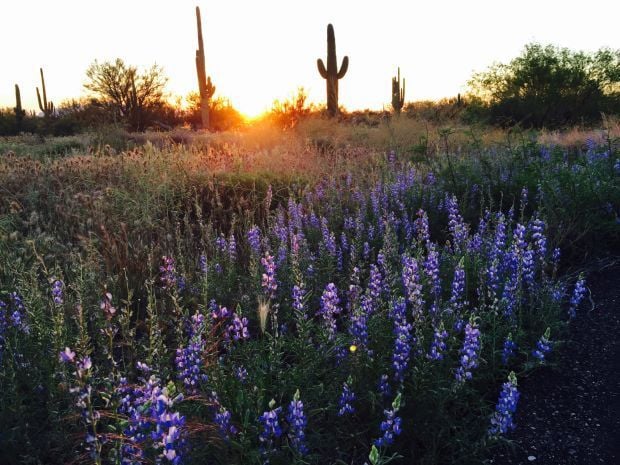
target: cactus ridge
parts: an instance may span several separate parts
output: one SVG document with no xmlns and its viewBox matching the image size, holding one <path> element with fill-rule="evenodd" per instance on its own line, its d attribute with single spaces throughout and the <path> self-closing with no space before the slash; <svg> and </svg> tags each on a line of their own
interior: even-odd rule
<svg viewBox="0 0 620 465">
<path fill-rule="evenodd" d="M 38 87 L 36 88 L 38 104 L 40 109 L 44 114 L 46 118 L 53 116 L 54 112 L 54 104 L 50 100 L 48 103 L 47 98 L 46 89 L 44 77 L 43 70 L 44 69 L 40 68 L 40 74 L 42 86 L 42 92 L 43 96 L 41 99 L 41 94 Z"/>
<path fill-rule="evenodd" d="M 207 76 L 206 71 L 204 45 L 202 33 L 202 25 L 200 11 L 199 7 L 196 6 L 197 33 L 198 37 L 198 47 L 195 58 L 200 98 L 200 108 L 202 125 L 203 129 L 209 129 L 210 125 L 209 116 L 209 107 L 210 101 L 215 91 L 215 86 L 212 84 L 210 76 Z"/>
<path fill-rule="evenodd" d="M 321 58 L 317 59 L 317 68 L 322 78 L 326 80 L 327 102 L 328 114 L 334 117 L 338 112 L 338 80 L 344 77 L 348 69 L 349 60 L 348 56 L 344 56 L 339 70 L 338 68 L 336 54 L 335 34 L 332 24 L 328 24 L 327 29 L 327 67 Z"/>
<path fill-rule="evenodd" d="M 398 72 L 397 77 L 392 77 L 392 107 L 396 114 L 400 114 L 402 109 L 404 105 L 405 97 L 405 80 L 403 77 L 402 84 L 402 88 L 400 81 L 400 68 L 398 68 Z"/>
</svg>

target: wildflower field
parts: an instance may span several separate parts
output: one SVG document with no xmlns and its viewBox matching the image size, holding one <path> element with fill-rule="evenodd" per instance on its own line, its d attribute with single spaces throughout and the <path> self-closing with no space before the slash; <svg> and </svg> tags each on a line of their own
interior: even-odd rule
<svg viewBox="0 0 620 465">
<path fill-rule="evenodd" d="M 0 143 L 0 463 L 191 464 L 419 464 L 480 463 L 486 452 L 509 438 L 519 400 L 519 379 L 555 357 L 572 319 L 582 310 L 587 278 L 578 271 L 592 257 L 618 252 L 620 245 L 620 143 L 618 127 L 571 134 L 503 133 L 462 127 L 427 130 L 384 123 L 375 128 L 311 121 L 290 132 L 204 136 L 157 135 L 116 145 L 112 141 L 51 139 L 40 145 L 17 138 Z"/>
</svg>

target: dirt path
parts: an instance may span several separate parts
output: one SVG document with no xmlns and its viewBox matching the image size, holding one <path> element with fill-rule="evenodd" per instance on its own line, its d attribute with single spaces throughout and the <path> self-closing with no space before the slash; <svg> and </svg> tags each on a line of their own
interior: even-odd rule
<svg viewBox="0 0 620 465">
<path fill-rule="evenodd" d="M 514 449 L 495 450 L 488 464 L 586 465 L 597 464 L 620 465 L 620 267 L 616 266 L 588 275 L 588 282 L 592 301 L 582 304 L 581 312 L 572 324 L 569 341 L 554 357 L 558 367 L 552 368 L 547 367 L 520 382 L 519 388 L 521 393 L 516 419 L 517 427 L 508 437 L 514 441 Z"/>
</svg>

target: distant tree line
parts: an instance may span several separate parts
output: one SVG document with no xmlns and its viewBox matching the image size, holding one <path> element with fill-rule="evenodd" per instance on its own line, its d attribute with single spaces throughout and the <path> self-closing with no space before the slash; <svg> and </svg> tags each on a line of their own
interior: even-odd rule
<svg viewBox="0 0 620 465">
<path fill-rule="evenodd" d="M 58 136 L 74 134 L 107 125 L 119 126 L 129 131 L 143 131 L 147 129 L 167 129 L 184 125 L 195 127 L 200 126 L 200 99 L 197 93 L 190 93 L 186 98 L 187 105 L 183 106 L 180 97 L 174 102 L 170 102 L 165 92 L 167 80 L 162 69 L 156 65 L 140 72 L 135 66 L 127 65 L 121 58 L 111 62 L 93 62 L 86 71 L 87 82 L 83 85 L 90 95 L 82 98 L 64 101 L 44 118 L 39 117 L 33 112 L 19 112 L 14 108 L 0 109 L 0 136 L 14 135 L 22 132 L 54 135 Z M 226 130 L 241 126 L 245 120 L 225 99 L 216 98 L 211 103 L 212 130 Z"/>
</svg>

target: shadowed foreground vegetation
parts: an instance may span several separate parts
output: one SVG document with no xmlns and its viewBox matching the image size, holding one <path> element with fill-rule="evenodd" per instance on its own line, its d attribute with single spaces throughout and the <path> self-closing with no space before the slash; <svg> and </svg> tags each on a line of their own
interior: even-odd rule
<svg viewBox="0 0 620 465">
<path fill-rule="evenodd" d="M 372 124 L 344 119 L 337 123 L 314 117 L 301 120 L 284 131 L 265 124 L 240 132 L 196 134 L 186 130 L 138 133 L 107 130 L 63 138 L 15 137 L 0 141 L 0 425 L 0 462 L 5 463 L 325 463 L 475 463 L 510 431 L 518 378 L 552 359 L 583 296 L 583 280 L 573 271 L 592 256 L 619 252 L 620 174 L 618 122 L 607 120 L 603 129 L 562 132 L 503 131 L 454 123 L 449 126 L 416 119 L 378 119 Z"/>
</svg>

